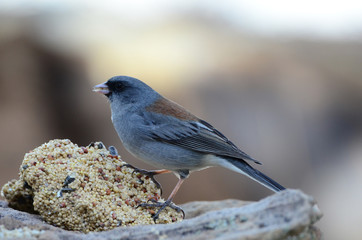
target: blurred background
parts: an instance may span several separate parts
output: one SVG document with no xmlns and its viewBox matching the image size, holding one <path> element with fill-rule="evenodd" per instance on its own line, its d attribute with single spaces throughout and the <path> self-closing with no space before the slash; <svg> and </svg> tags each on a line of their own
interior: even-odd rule
<svg viewBox="0 0 362 240">
<path fill-rule="evenodd" d="M 259 0 L 184 1 L 107 1 L 1 0 L 0 6 L 0 186 L 18 176 L 18 169 L 25 153 L 52 139 L 67 138 L 84 147 L 96 139 L 117 147 L 125 161 L 142 168 L 153 169 L 133 157 L 123 149 L 110 120 L 110 110 L 106 98 L 91 91 L 93 85 L 103 82 L 115 75 L 127 75 L 139 78 L 167 97 L 177 102 L 215 126 L 243 150 L 263 163 L 259 169 L 286 187 L 300 189 L 315 197 L 325 215 L 318 225 L 325 234 L 325 239 L 358 239 L 361 235 L 362 207 L 362 4 L 355 0 L 317 1 L 306 0 L 300 2 L 281 0 L 268 2 Z M 192 174 L 177 194 L 175 203 L 202 200 L 217 200 L 231 198 L 246 200 L 258 200 L 271 194 L 269 190 L 241 175 L 219 168 L 213 168 Z M 176 184 L 176 179 L 172 174 L 158 177 L 164 189 L 165 198 Z"/>
</svg>

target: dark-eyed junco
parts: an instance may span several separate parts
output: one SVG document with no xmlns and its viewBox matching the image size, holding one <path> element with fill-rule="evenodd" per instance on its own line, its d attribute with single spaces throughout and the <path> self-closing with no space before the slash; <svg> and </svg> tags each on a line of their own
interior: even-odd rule
<svg viewBox="0 0 362 240">
<path fill-rule="evenodd" d="M 95 86 L 93 91 L 101 93 L 108 97 L 111 108 L 113 124 L 125 148 L 136 157 L 163 170 L 151 171 L 155 174 L 170 172 L 175 173 L 179 180 L 176 186 L 165 203 L 153 205 L 160 207 L 154 218 L 155 220 L 165 206 L 170 206 L 173 198 L 181 185 L 191 172 L 214 166 L 220 166 L 244 174 L 268 188 L 276 192 L 285 188 L 267 176 L 252 167 L 249 163 L 261 164 L 242 151 L 220 132 L 207 122 L 198 118 L 179 105 L 165 98 L 141 81 L 132 77 L 122 76 L 115 76 L 104 83 Z"/>
</svg>

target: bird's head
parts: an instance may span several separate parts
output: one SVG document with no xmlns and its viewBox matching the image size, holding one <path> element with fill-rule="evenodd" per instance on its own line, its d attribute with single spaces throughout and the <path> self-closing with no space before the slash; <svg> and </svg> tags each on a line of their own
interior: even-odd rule
<svg viewBox="0 0 362 240">
<path fill-rule="evenodd" d="M 107 82 L 94 86 L 93 91 L 104 94 L 109 100 L 111 104 L 123 105 L 127 105 L 131 104 L 136 105 L 142 105 L 144 106 L 152 102 L 158 98 L 159 94 L 150 87 L 138 79 L 126 76 L 117 76 L 110 78 Z"/>
</svg>

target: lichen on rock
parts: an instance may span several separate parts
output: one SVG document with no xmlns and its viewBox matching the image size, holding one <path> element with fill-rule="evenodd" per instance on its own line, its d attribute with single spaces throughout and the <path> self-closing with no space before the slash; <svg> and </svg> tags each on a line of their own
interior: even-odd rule
<svg viewBox="0 0 362 240">
<path fill-rule="evenodd" d="M 38 212 L 44 220 L 53 225 L 69 230 L 83 231 L 83 232 L 108 230 L 120 226 L 129 226 L 143 224 L 155 224 L 151 214 L 155 212 L 151 209 L 136 207 L 141 203 L 152 200 L 165 201 L 160 197 L 161 191 L 153 181 L 147 176 L 136 172 L 116 155 L 112 155 L 100 142 L 94 143 L 87 147 L 79 147 L 68 139 L 64 140 L 52 140 L 31 151 L 25 155 L 24 160 L 20 168 L 20 179 L 11 181 L 3 187 L 2 194 L 8 201 L 10 206 L 20 210 L 33 211 Z M 159 216 L 158 223 L 169 223 L 181 221 L 183 217 L 182 213 L 167 207 Z"/>
<path fill-rule="evenodd" d="M 39 236 L 45 232 L 41 230 L 36 230 L 26 227 L 10 230 L 6 229 L 3 225 L 0 225 L 0 239 L 21 239 L 34 240 L 39 238 Z"/>
</svg>

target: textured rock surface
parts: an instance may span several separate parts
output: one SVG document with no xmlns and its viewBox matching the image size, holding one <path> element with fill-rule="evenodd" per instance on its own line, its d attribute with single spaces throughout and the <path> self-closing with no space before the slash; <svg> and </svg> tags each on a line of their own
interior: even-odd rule
<svg viewBox="0 0 362 240">
<path fill-rule="evenodd" d="M 286 239 L 290 240 L 309 239 L 321 239 L 321 233 L 313 225 L 322 215 L 312 198 L 297 190 L 288 190 L 278 193 L 254 203 L 247 203 L 235 200 L 228 200 L 216 202 L 195 202 L 182 205 L 186 213 L 186 216 L 193 216 L 192 218 L 173 224 L 148 225 L 129 227 L 120 227 L 109 231 L 101 232 L 94 232 L 87 234 L 80 233 L 63 230 L 52 226 L 42 221 L 39 216 L 11 209 L 7 207 L 7 203 L 0 201 L 0 225 L 4 225 L 6 229 L 12 229 L 25 227 L 38 230 L 43 230 L 37 239 L 85 239 L 89 240 L 96 239 L 155 239 L 159 238 L 166 239 L 204 239 L 208 238 L 215 239 L 266 239 L 270 240 L 275 239 Z"/>
</svg>

